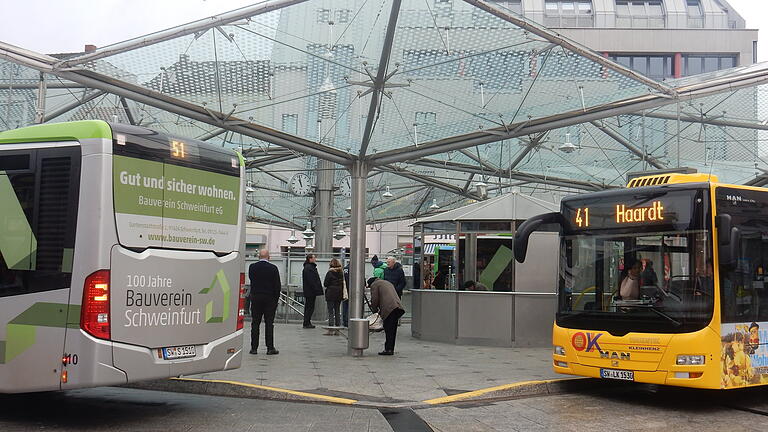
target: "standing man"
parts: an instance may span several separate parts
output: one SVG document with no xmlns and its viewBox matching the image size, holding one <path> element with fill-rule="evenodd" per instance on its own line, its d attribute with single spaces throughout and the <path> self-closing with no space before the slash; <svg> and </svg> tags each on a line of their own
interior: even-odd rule
<svg viewBox="0 0 768 432">
<path fill-rule="evenodd" d="M 386 281 L 374 278 L 370 278 L 367 282 L 370 289 L 371 295 L 370 307 L 374 312 L 378 312 L 383 321 L 383 325 L 385 334 L 385 344 L 384 351 L 379 352 L 379 355 L 390 356 L 394 354 L 395 345 L 398 323 L 398 321 L 405 312 L 398 296 L 392 284 Z"/>
<path fill-rule="evenodd" d="M 391 283 L 400 298 L 402 298 L 403 291 L 406 286 L 406 279 L 402 265 L 396 261 L 394 257 L 388 257 L 386 267 L 384 270 L 384 275 L 383 279 Z"/>
<path fill-rule="evenodd" d="M 323 286 L 317 269 L 316 258 L 315 254 L 308 254 L 303 267 L 302 278 L 303 293 L 305 298 L 304 311 L 304 317 L 303 328 L 308 329 L 316 328 L 310 321 L 314 312 L 316 296 L 323 296 Z"/>
<path fill-rule="evenodd" d="M 274 346 L 274 319 L 281 291 L 281 282 L 278 268 L 273 264 L 269 262 L 270 256 L 267 249 L 262 249 L 259 253 L 259 261 L 249 266 L 249 276 L 251 284 L 250 294 L 252 319 L 251 338 L 251 347 L 250 354 L 257 354 L 259 339 L 260 324 L 263 316 L 265 323 L 265 340 L 267 348 L 267 355 L 275 355 L 280 353 Z"/>
</svg>

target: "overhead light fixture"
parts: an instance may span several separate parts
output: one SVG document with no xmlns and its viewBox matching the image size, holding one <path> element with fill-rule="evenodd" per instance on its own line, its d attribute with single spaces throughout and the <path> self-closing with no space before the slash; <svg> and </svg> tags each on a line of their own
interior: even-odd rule
<svg viewBox="0 0 768 432">
<path fill-rule="evenodd" d="M 303 238 L 306 240 L 310 240 L 314 238 L 315 232 L 312 230 L 310 221 L 307 222 L 307 227 L 303 233 Z"/>
<path fill-rule="evenodd" d="M 476 186 L 477 193 L 482 199 L 487 198 L 488 194 L 488 186 L 485 182 L 481 181 L 477 183 L 476 182 L 475 188 Z"/>
<path fill-rule="evenodd" d="M 345 210 L 348 214 L 351 214 L 352 210 L 351 206 L 352 205 L 348 206 Z"/>
<path fill-rule="evenodd" d="M 391 192 L 390 190 L 390 186 L 386 186 L 386 190 L 385 191 L 382 195 L 382 197 L 387 198 L 391 198 L 394 196 Z"/>
<path fill-rule="evenodd" d="M 339 229 L 333 236 L 336 240 L 340 240 L 344 238 L 347 235 L 343 228 L 343 224 L 339 224 Z"/>
<path fill-rule="evenodd" d="M 290 244 L 294 244 L 298 242 L 299 240 L 295 235 L 295 230 L 291 230 L 291 235 L 286 241 L 290 243 Z"/>
<path fill-rule="evenodd" d="M 248 181 L 246 185 L 245 192 L 249 194 L 255 192 L 255 190 L 252 186 L 252 182 Z"/>
<path fill-rule="evenodd" d="M 566 133 L 565 136 L 565 142 L 559 146 L 559 150 L 565 153 L 569 154 L 577 150 L 577 147 L 573 144 L 571 143 L 570 138 L 570 133 Z"/>
<path fill-rule="evenodd" d="M 432 203 L 429 207 L 429 209 L 434 210 L 436 210 L 440 208 L 440 206 L 438 206 L 436 199 L 433 198 L 433 202 Z"/>
</svg>

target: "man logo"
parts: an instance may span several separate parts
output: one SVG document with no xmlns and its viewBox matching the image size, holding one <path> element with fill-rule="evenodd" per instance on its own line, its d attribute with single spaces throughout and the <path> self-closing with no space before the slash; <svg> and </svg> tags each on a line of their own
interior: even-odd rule
<svg viewBox="0 0 768 432">
<path fill-rule="evenodd" d="M 221 313 L 218 317 L 213 315 L 213 311 L 214 301 L 212 300 L 206 304 L 205 313 L 205 323 L 218 323 L 225 322 L 229 316 L 230 297 L 231 289 L 223 270 L 219 270 L 213 280 L 210 286 L 201 290 L 199 294 L 206 294 L 210 292 L 216 284 L 218 282 L 220 288 L 223 295 Z"/>
<path fill-rule="evenodd" d="M 630 360 L 631 354 L 628 352 L 620 352 L 610 351 L 612 352 L 598 350 L 601 358 L 605 359 L 620 360 Z"/>
<path fill-rule="evenodd" d="M 586 335 L 582 332 L 578 332 L 573 335 L 572 340 L 572 344 L 574 348 L 578 351 L 583 351 L 590 352 L 593 350 L 602 351 L 598 343 L 598 339 L 603 335 L 600 333 L 595 333 L 587 332 Z"/>
</svg>

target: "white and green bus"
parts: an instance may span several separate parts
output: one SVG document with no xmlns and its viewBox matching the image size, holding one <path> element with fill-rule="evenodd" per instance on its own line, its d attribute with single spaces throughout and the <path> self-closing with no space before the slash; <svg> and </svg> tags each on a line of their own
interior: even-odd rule
<svg viewBox="0 0 768 432">
<path fill-rule="evenodd" d="M 242 355 L 244 284 L 244 160 L 233 151 L 139 127 L 95 121 L 84 121 L 27 127 L 0 133 L 0 393 L 32 392 L 118 384 L 240 367 Z"/>
</svg>

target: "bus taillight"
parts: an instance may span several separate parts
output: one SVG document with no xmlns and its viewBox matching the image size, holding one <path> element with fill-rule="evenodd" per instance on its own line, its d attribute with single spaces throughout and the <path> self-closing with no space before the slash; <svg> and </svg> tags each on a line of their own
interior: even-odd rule
<svg viewBox="0 0 768 432">
<path fill-rule="evenodd" d="M 241 330 L 244 326 L 245 306 L 245 295 L 246 291 L 245 280 L 245 274 L 240 272 L 240 291 L 238 309 L 237 330 Z"/>
<path fill-rule="evenodd" d="M 110 274 L 109 270 L 100 270 L 93 273 L 86 278 L 84 286 L 80 325 L 82 329 L 94 337 L 102 339 L 110 339 L 111 334 L 110 329 L 110 320 L 109 313 L 110 309 L 109 292 Z"/>
</svg>

